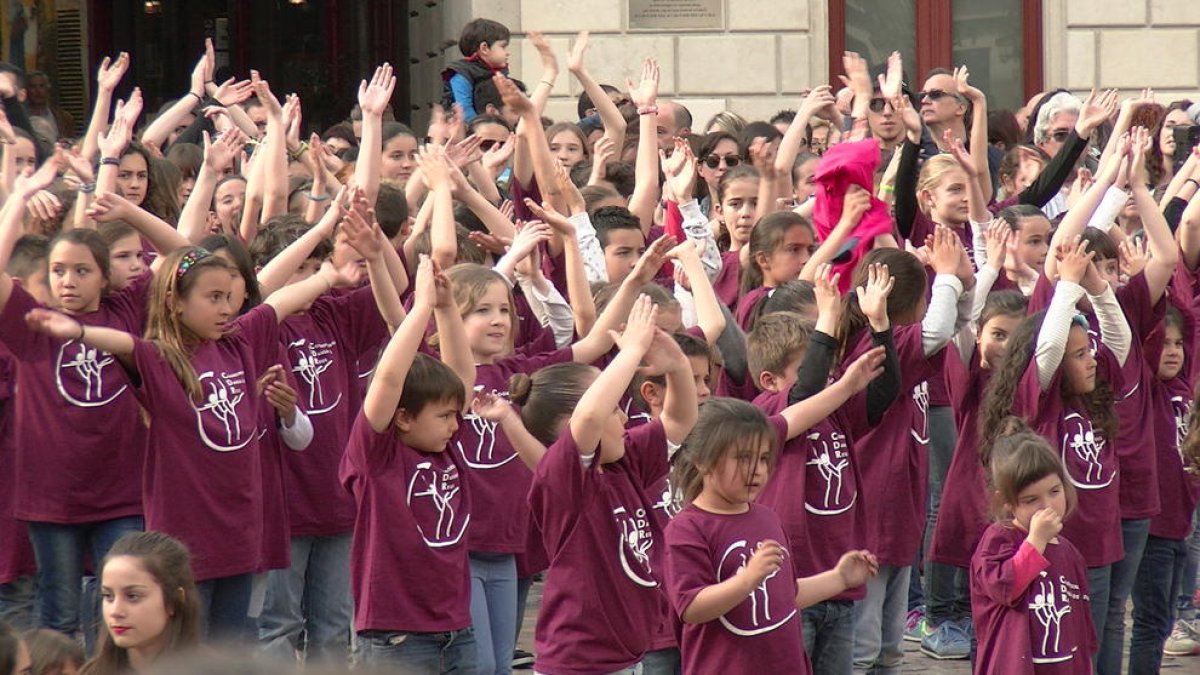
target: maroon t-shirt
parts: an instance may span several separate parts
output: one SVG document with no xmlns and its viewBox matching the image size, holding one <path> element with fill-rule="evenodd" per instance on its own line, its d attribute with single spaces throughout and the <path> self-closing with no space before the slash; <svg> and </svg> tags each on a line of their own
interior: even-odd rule
<svg viewBox="0 0 1200 675">
<path fill-rule="evenodd" d="M 302 453 L 285 453 L 283 472 L 287 488 L 291 536 L 327 536 L 352 532 L 355 516 L 354 500 L 339 484 L 338 471 L 353 421 L 362 405 L 362 391 L 357 382 L 360 360 L 375 360 L 378 345 L 388 337 L 387 326 L 379 314 L 370 287 L 363 287 L 346 294 L 329 294 L 319 297 L 306 312 L 290 316 L 281 324 L 280 332 L 299 397 L 299 405 L 309 416 L 313 429 L 313 440 Z"/>
<path fill-rule="evenodd" d="M 860 478 L 851 435 L 844 413 L 839 410 L 794 439 L 786 440 L 787 423 L 779 414 L 787 407 L 788 392 L 763 392 L 753 403 L 767 414 L 778 432 L 781 450 L 766 484 L 756 499 L 757 503 L 770 507 L 777 515 L 791 545 L 792 563 L 798 576 L 808 577 L 833 568 L 845 552 L 867 547 L 867 534 L 859 490 Z M 835 596 L 834 600 L 856 600 L 865 597 L 865 587 L 856 587 Z M 855 396 L 844 407 L 865 405 L 865 398 Z"/>
<path fill-rule="evenodd" d="M 722 254 L 722 267 L 712 282 L 715 293 L 718 299 L 730 309 L 735 309 L 739 299 L 741 264 L 739 251 L 728 251 Z"/>
<path fill-rule="evenodd" d="M 297 452 L 286 446 L 280 435 L 278 414 L 269 401 L 264 400 L 259 408 L 259 428 L 258 432 L 262 481 L 263 511 L 262 558 L 259 571 L 290 568 L 291 536 L 289 505 L 291 495 L 285 483 L 284 464 L 292 459 L 289 455 Z M 290 386 L 296 391 L 300 391 L 284 346 L 279 344 L 277 363 L 283 367 Z M 305 408 L 301 400 L 296 405 L 301 412 Z M 304 451 L 311 449 L 311 444 Z"/>
<path fill-rule="evenodd" d="M 14 501 L 14 467 L 15 451 L 13 443 L 15 403 L 13 398 L 17 366 L 17 362 L 0 342 L 0 584 L 9 583 L 15 579 L 36 573 L 36 561 L 28 537 L 28 528 L 26 524 L 16 520 L 13 515 Z"/>
<path fill-rule="evenodd" d="M 952 399 L 957 402 L 954 408 L 957 433 L 956 445 L 946 476 L 930 551 L 930 558 L 936 562 L 967 569 L 976 546 L 990 523 L 988 498 L 987 475 L 980 459 L 978 444 L 979 411 L 983 393 L 993 371 L 981 367 L 978 353 L 974 353 L 969 367 L 965 367 L 955 351 L 946 355 L 946 377 Z"/>
<path fill-rule="evenodd" d="M 589 675 L 619 671 L 640 661 L 668 610 L 665 592 L 660 586 L 661 530 L 652 513 L 655 498 L 650 492 L 668 470 L 666 435 L 661 421 L 653 421 L 626 432 L 624 458 L 601 466 L 596 460 L 584 467 L 569 427 L 551 447 L 537 467 L 529 495 L 530 505 L 552 562 L 546 577 L 535 635 L 536 670 L 547 675 Z"/>
<path fill-rule="evenodd" d="M 1040 554 L 1029 545 L 1023 555 L 1017 555 L 1028 533 L 1019 529 L 996 523 L 987 529 L 972 560 L 970 578 L 973 622 L 978 639 L 978 653 L 974 672 L 979 675 L 1092 674 L 1091 658 L 1097 646 L 1088 597 L 1087 575 L 1082 556 L 1065 536 L 1061 535 Z M 1027 555 L 1019 565 L 1013 561 Z"/>
<path fill-rule="evenodd" d="M 735 315 L 736 322 L 741 329 L 746 332 L 750 331 L 749 320 L 756 307 L 767 299 L 772 289 L 764 287 L 758 287 L 750 290 L 742 297 L 738 300 Z"/>
<path fill-rule="evenodd" d="M 775 512 L 761 504 L 750 504 L 743 514 L 714 514 L 690 504 L 671 522 L 666 531 L 666 580 L 671 603 L 677 615 L 682 615 L 698 594 L 706 588 L 734 577 L 746 566 L 763 541 L 778 541 L 787 551 L 782 567 L 770 576 L 739 604 L 715 620 L 700 624 L 682 624 L 681 651 L 683 673 L 720 672 L 724 674 L 811 673 L 811 667 L 804 649 L 800 611 L 796 604 L 797 586 L 793 550 Z"/>
<path fill-rule="evenodd" d="M 62 340 L 28 329 L 24 317 L 30 310 L 43 307 L 26 291 L 15 284 L 0 317 L 0 339 L 22 366 L 16 371 L 14 444 L 15 517 L 20 520 L 66 524 L 88 523 L 142 514 L 142 464 L 146 443 L 146 429 L 129 378 L 115 357 L 74 340 Z M 73 317 L 83 325 L 105 327 L 140 335 L 144 327 L 149 276 L 143 276 L 121 291 L 102 299 L 98 311 Z"/>
<path fill-rule="evenodd" d="M 862 504 L 868 529 L 868 547 L 879 559 L 880 563 L 901 567 L 911 565 L 920 546 L 926 514 L 928 459 L 928 393 L 927 380 L 940 375 L 943 350 L 930 357 L 925 357 L 920 324 L 893 327 L 893 337 L 901 369 L 901 393 L 884 414 L 877 425 L 864 432 L 860 439 L 855 439 L 855 446 L 863 450 L 856 455 L 862 480 L 860 492 L 869 496 Z M 864 330 L 852 342 L 842 362 L 843 369 L 873 346 L 870 333 Z M 865 406 L 843 409 L 851 427 L 867 429 Z"/>
<path fill-rule="evenodd" d="M 1051 446 L 1058 450 L 1070 481 L 1076 489 L 1077 506 L 1064 523 L 1063 534 L 1075 542 L 1089 568 L 1108 565 L 1123 558 L 1124 553 L 1120 522 L 1119 487 L 1121 480 L 1114 444 L 1094 426 L 1085 409 L 1076 401 L 1064 402 L 1061 391 L 1062 370 L 1060 366 L 1047 390 L 1042 391 L 1038 379 L 1036 362 L 1032 358 L 1015 393 L 1014 413 L 1024 416 L 1035 430 L 1048 440 Z M 1121 391 L 1122 379 L 1116 358 L 1106 346 L 1099 344 L 1095 353 L 1098 380 L 1107 380 L 1117 391 Z"/>
<path fill-rule="evenodd" d="M 190 550 L 193 570 L 198 581 L 254 572 L 260 568 L 264 514 L 262 465 L 258 435 L 264 398 L 256 395 L 256 379 L 279 358 L 279 332 L 275 309 L 263 304 L 234 320 L 231 332 L 220 340 L 202 344 L 193 351 L 190 359 L 202 388 L 201 402 L 193 401 L 154 343 L 135 338 L 133 356 L 139 381 L 134 393 L 150 415 L 149 441 L 144 470 L 146 529 L 168 533 L 184 542 Z"/>
<path fill-rule="evenodd" d="M 470 551 L 490 553 L 519 553 L 525 548 L 528 536 L 529 510 L 527 497 L 533 474 L 515 451 L 510 441 L 496 424 L 471 413 L 463 415 L 463 424 L 453 445 L 467 469 L 467 476 L 471 483 L 475 518 L 468 544 Z M 499 359 L 493 363 L 476 365 L 476 391 L 494 393 L 507 400 L 509 378 L 516 373 L 533 373 L 545 366 L 572 361 L 572 349 L 569 347 L 535 356 L 513 355 Z"/>
<path fill-rule="evenodd" d="M 393 427 L 377 434 L 361 411 L 355 420 L 340 471 L 341 482 L 353 495 L 357 504 L 351 559 L 356 631 L 441 632 L 460 630 L 470 626 L 470 582 L 466 536 L 471 524 L 470 487 L 458 454 L 449 449 L 438 453 L 420 452 L 402 443 Z"/>
</svg>

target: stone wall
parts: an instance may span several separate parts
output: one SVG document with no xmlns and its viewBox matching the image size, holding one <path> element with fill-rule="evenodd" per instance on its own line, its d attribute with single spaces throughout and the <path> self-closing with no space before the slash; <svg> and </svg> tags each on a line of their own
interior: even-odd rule
<svg viewBox="0 0 1200 675">
<path fill-rule="evenodd" d="M 526 29 L 544 32 L 560 57 L 560 74 L 545 114 L 557 120 L 574 120 L 580 85 L 567 73 L 565 59 L 576 32 L 587 28 L 592 34 L 587 60 L 589 70 L 598 82 L 624 87 L 625 78 L 638 77 L 644 56 L 657 57 L 661 68 L 660 95 L 683 103 L 691 110 L 696 126 L 703 125 L 714 112 L 731 109 L 752 119 L 768 117 L 781 108 L 795 108 L 800 90 L 823 82 L 828 71 L 826 0 L 724 0 L 724 23 L 720 30 L 644 32 L 628 30 L 628 0 L 445 0 L 411 4 L 410 36 L 413 41 L 411 70 L 413 85 L 413 124 L 423 124 L 427 116 L 423 109 L 440 98 L 439 73 L 445 63 L 460 57 L 456 37 L 461 26 L 473 16 L 491 18 L 505 23 L 514 33 L 511 73 L 533 87 L 541 78 L 541 65 L 535 49 L 520 37 Z"/>
<path fill-rule="evenodd" d="M 592 34 L 588 65 L 597 81 L 623 87 L 625 78 L 637 76 L 643 56 L 656 56 L 662 68 L 661 95 L 684 102 L 699 127 L 715 112 L 728 108 L 751 118 L 765 118 L 781 108 L 795 107 L 801 89 L 823 82 L 828 71 L 828 0 L 723 0 L 724 18 L 721 30 L 642 32 L 628 30 L 628 0 L 428 0 L 409 3 L 414 124 L 424 125 L 429 104 L 440 99 L 440 72 L 446 62 L 458 58 L 457 37 L 460 27 L 474 16 L 488 17 L 504 22 L 514 33 L 511 73 L 532 85 L 542 78 L 536 51 L 521 36 L 527 29 L 544 31 L 564 62 L 546 113 L 557 120 L 575 119 L 575 101 L 581 89 L 565 70 L 565 56 L 576 31 L 588 28 Z M 1161 100 L 1200 95 L 1200 0 L 1043 0 L 1045 86 L 1084 91 L 1095 86 L 1132 92 L 1146 86 L 1154 87 Z"/>
</svg>

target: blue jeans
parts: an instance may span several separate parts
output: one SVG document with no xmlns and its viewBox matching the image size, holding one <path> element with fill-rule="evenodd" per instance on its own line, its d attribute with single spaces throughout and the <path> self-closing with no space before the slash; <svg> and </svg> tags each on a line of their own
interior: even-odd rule
<svg viewBox="0 0 1200 675">
<path fill-rule="evenodd" d="M 56 523 L 28 522 L 29 536 L 37 562 L 38 613 L 40 626 L 73 636 L 81 627 L 80 614 L 81 602 L 86 602 L 87 608 L 95 605 L 96 599 L 83 600 L 82 583 L 85 555 L 89 555 L 94 568 L 99 568 L 112 545 L 123 535 L 144 530 L 144 520 L 140 515 L 91 523 L 65 525 Z"/>
<path fill-rule="evenodd" d="M 899 675 L 903 661 L 902 643 L 907 607 L 908 588 L 911 571 L 909 567 L 897 567 L 889 565 L 880 565 L 878 576 L 867 582 L 867 597 L 855 603 L 854 612 L 854 645 L 853 649 L 854 673 L 868 673 L 872 675 Z"/>
<path fill-rule="evenodd" d="M 1107 566 L 1087 568 L 1087 573 L 1089 592 L 1090 611 L 1095 629 L 1095 633 L 1099 641 L 1105 634 L 1105 627 L 1108 615 L 1108 606 L 1111 587 L 1112 573 L 1112 564 Z M 1099 652 L 1091 656 L 1095 667 Z"/>
<path fill-rule="evenodd" d="M 854 659 L 854 603 L 850 601 L 827 600 L 805 608 L 802 612 L 802 624 L 805 650 L 810 659 L 813 675 L 844 675 L 852 670 Z"/>
<path fill-rule="evenodd" d="M 8 583 L 0 584 L 0 621 L 7 623 L 19 632 L 23 632 L 37 626 L 37 617 L 35 603 L 36 582 L 33 574 L 16 578 Z"/>
<path fill-rule="evenodd" d="M 646 653 L 641 663 L 642 669 L 642 675 L 681 675 L 681 654 L 679 649 L 672 647 L 651 651 Z"/>
<path fill-rule="evenodd" d="M 1150 519 L 1139 519 L 1121 521 L 1125 557 L 1111 566 L 1110 594 L 1107 605 L 1108 613 L 1104 630 L 1097 629 L 1100 646 L 1096 664 L 1096 675 L 1118 675 L 1122 674 L 1123 649 L 1126 606 L 1130 597 L 1149 534 Z"/>
<path fill-rule="evenodd" d="M 912 568 L 908 596 L 908 610 L 924 605 L 927 617 L 932 625 L 969 614 L 969 595 L 965 600 L 955 594 L 954 568 L 927 560 L 926 556 L 930 550 L 945 479 L 953 454 L 957 437 L 952 408 L 948 406 L 930 406 L 928 412 L 929 450 L 928 505 L 922 546 Z"/>
<path fill-rule="evenodd" d="M 1176 600 L 1177 617 L 1191 621 L 1196 619 L 1197 611 L 1193 604 L 1193 597 L 1197 587 L 1197 576 L 1200 571 L 1200 505 L 1199 503 L 1193 516 L 1193 530 L 1186 540 L 1186 552 L 1187 556 L 1183 576 L 1183 582 Z"/>
<path fill-rule="evenodd" d="M 409 633 L 378 631 L 365 631 L 358 634 L 359 651 L 363 663 L 369 665 L 398 666 L 406 673 L 413 675 L 476 675 L 477 649 L 473 628 L 468 627 L 462 630 L 436 633 Z"/>
<path fill-rule="evenodd" d="M 478 652 L 477 668 L 479 675 L 509 675 L 519 627 L 516 622 L 518 609 L 517 582 L 515 556 L 511 554 L 470 553 L 469 558 L 471 582 L 471 615 Z"/>
<path fill-rule="evenodd" d="M 1133 603 L 1133 623 L 1130 650 L 1130 664 L 1129 673 L 1133 675 L 1156 674 L 1161 667 L 1164 644 L 1172 629 L 1175 617 L 1173 601 L 1182 586 L 1187 553 L 1185 540 L 1173 540 L 1150 536 L 1147 541 L 1132 593 Z"/>
<path fill-rule="evenodd" d="M 203 625 L 203 631 L 210 641 L 239 642 L 249 642 L 254 639 L 256 633 L 254 623 L 248 615 L 253 584 L 255 575 L 248 573 L 196 582 L 197 590 L 200 600 Z"/>
<path fill-rule="evenodd" d="M 290 540 L 291 568 L 269 571 L 264 605 L 258 627 L 258 635 L 265 651 L 284 659 L 293 659 L 297 653 L 304 654 L 307 661 L 326 661 L 344 663 L 348 655 L 353 609 L 349 571 L 352 534 L 327 536 L 294 537 Z"/>
</svg>

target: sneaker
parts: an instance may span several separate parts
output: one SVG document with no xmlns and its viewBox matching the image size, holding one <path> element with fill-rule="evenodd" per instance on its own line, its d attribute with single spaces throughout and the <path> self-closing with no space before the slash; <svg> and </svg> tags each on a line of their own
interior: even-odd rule
<svg viewBox="0 0 1200 675">
<path fill-rule="evenodd" d="M 954 621 L 945 621 L 930 631 L 921 642 L 921 652 L 935 659 L 943 660 L 966 659 L 970 653 L 970 637 L 961 625 Z"/>
<path fill-rule="evenodd" d="M 914 642 L 920 642 L 929 634 L 926 622 L 924 608 L 920 607 L 908 611 L 905 624 L 904 640 Z"/>
<path fill-rule="evenodd" d="M 1172 631 L 1165 643 L 1163 653 L 1170 656 L 1187 656 L 1200 654 L 1200 632 L 1195 622 L 1189 622 L 1181 619 L 1176 621 Z"/>
<path fill-rule="evenodd" d="M 531 669 L 534 663 L 534 655 L 531 653 L 518 648 L 514 650 L 513 660 L 511 666 L 515 669 Z"/>
</svg>

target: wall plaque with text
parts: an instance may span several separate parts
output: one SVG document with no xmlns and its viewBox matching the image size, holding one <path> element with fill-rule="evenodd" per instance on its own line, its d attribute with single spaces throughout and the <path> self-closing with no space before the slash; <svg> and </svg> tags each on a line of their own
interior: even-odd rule
<svg viewBox="0 0 1200 675">
<path fill-rule="evenodd" d="M 628 30 L 633 31 L 690 30 L 719 30 L 724 28 L 724 0 L 628 0 Z"/>
</svg>

